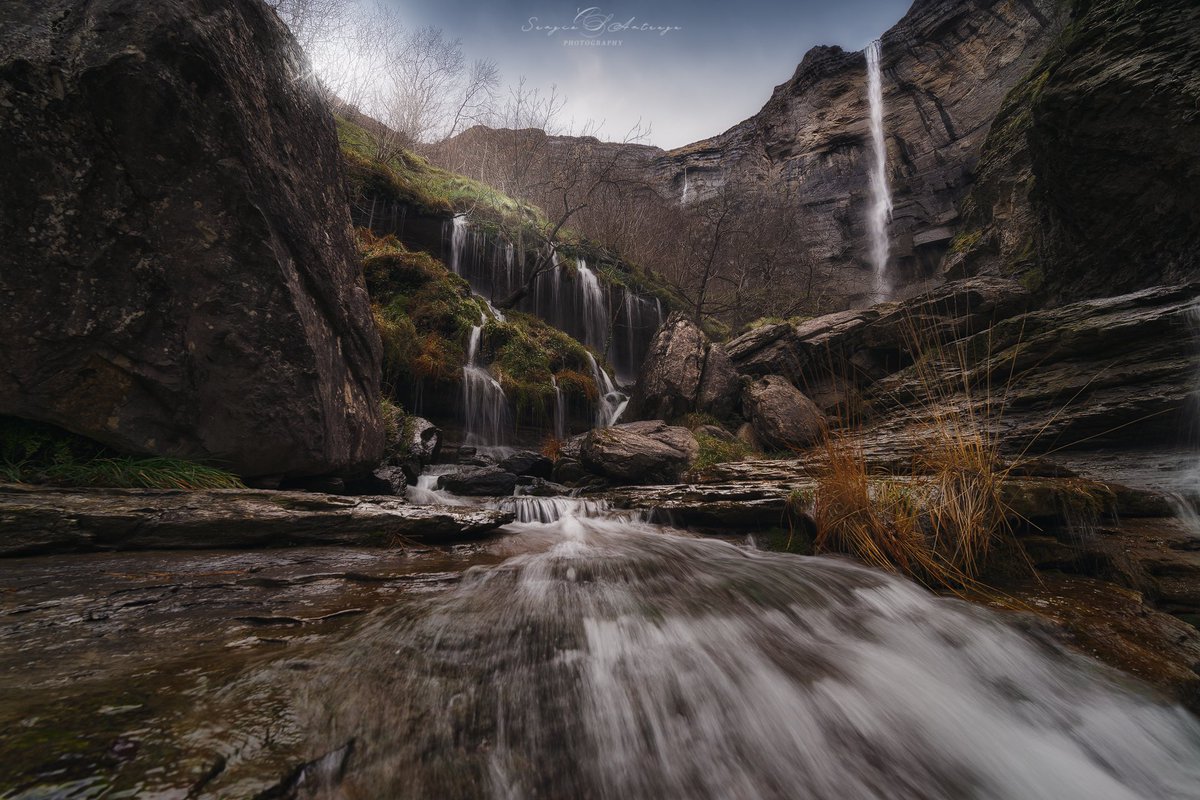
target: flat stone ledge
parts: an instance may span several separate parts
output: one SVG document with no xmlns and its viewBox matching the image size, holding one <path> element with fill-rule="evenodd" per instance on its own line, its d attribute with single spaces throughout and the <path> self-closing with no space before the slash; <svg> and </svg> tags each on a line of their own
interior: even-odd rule
<svg viewBox="0 0 1200 800">
<path fill-rule="evenodd" d="M 169 549 L 231 549 L 326 545 L 355 546 L 387 546 L 406 540 L 421 542 L 445 542 L 483 536 L 514 520 L 513 513 L 487 509 L 413 505 L 394 497 L 348 497 L 297 492 L 234 489 L 194 491 L 118 489 L 76 489 L 0 484 L 0 558 L 66 552 Z"/>
</svg>

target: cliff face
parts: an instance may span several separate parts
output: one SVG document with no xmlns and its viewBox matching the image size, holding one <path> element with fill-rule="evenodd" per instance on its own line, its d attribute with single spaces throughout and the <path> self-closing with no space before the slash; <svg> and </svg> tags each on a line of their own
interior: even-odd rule
<svg viewBox="0 0 1200 800">
<path fill-rule="evenodd" d="M 882 60 L 886 142 L 895 209 L 891 228 L 893 269 L 903 283 L 934 272 L 952 237 L 960 203 L 967 191 L 988 130 L 1006 94 L 1038 61 L 1061 23 L 1055 0 L 919 0 L 902 20 L 884 35 Z M 866 268 L 866 211 L 870 149 L 865 57 L 836 47 L 821 47 L 808 52 L 790 80 L 778 87 L 760 113 L 720 135 L 662 155 L 650 165 L 662 184 L 681 196 L 685 170 L 690 191 L 701 197 L 726 181 L 789 194 L 797 205 L 797 223 L 815 234 L 818 256 L 846 269 Z"/>
<path fill-rule="evenodd" d="M 189 0 L 48 0 L 34 4 L 4 3 L 0 40 L 0 151 L 13 154 L 0 176 L 0 413 L 47 421 L 128 452 L 212 460 L 245 476 L 317 474 L 357 469 L 378 461 L 384 441 L 379 413 L 380 349 L 353 244 L 333 122 L 304 73 L 305 62 L 283 24 L 260 2 Z"/>
<path fill-rule="evenodd" d="M 1071 18 L 1045 57 L 1009 95 L 985 145 L 977 182 L 964 206 L 964 225 L 948 264 L 950 275 L 993 274 L 1016 276 L 1044 300 L 1114 294 L 1160 283 L 1176 282 L 1200 274 L 1200 7 L 1193 0 L 1077 0 Z"/>
</svg>

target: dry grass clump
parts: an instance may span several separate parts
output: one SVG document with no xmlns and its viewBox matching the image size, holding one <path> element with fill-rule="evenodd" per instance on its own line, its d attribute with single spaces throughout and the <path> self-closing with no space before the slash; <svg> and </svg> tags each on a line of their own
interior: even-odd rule
<svg viewBox="0 0 1200 800">
<path fill-rule="evenodd" d="M 914 364 L 915 389 L 907 411 L 927 421 L 914 432 L 912 474 L 887 478 L 870 474 L 861 436 L 852 433 L 827 437 L 821 465 L 813 472 L 817 483 L 813 510 L 817 529 L 814 545 L 815 552 L 842 552 L 880 569 L 906 574 L 931 586 L 954 589 L 973 585 L 988 565 L 998 545 L 1011 534 L 1010 514 L 1001 490 L 1011 468 L 1001 461 L 996 426 L 1003 412 L 1003 402 L 994 402 L 990 382 L 982 387 L 972 384 L 972 362 L 966 350 L 933 334 L 924 338 L 914 327 L 912 352 L 923 354 Z"/>
</svg>

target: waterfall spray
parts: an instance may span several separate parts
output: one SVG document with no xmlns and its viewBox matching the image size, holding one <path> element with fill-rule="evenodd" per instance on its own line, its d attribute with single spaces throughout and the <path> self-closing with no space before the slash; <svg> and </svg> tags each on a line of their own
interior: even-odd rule
<svg viewBox="0 0 1200 800">
<path fill-rule="evenodd" d="M 599 396 L 595 423 L 596 427 L 610 427 L 618 422 L 628 403 L 628 397 L 618 390 L 609 376 L 599 365 L 595 358 L 589 352 L 588 356 Z"/>
<path fill-rule="evenodd" d="M 481 315 L 480 324 L 473 327 L 469 337 L 467 361 L 463 368 L 463 411 L 465 423 L 465 443 L 475 446 L 499 446 L 505 443 L 509 426 L 509 416 L 506 396 L 501 386 L 477 360 L 483 327 L 487 316 Z"/>
<path fill-rule="evenodd" d="M 893 208 L 887 172 L 887 156 L 883 124 L 883 105 L 881 71 L 882 42 L 876 39 L 866 50 L 870 115 L 870 128 L 873 156 L 870 175 L 871 203 L 869 216 L 870 254 L 874 275 L 875 302 L 887 300 L 892 289 L 887 272 L 889 252 L 888 228 Z"/>
</svg>

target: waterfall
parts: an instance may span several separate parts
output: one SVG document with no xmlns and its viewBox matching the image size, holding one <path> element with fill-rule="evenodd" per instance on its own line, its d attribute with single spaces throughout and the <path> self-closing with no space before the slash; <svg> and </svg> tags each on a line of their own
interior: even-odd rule
<svg viewBox="0 0 1200 800">
<path fill-rule="evenodd" d="M 608 318 L 604 293 L 596 275 L 587 265 L 583 258 L 577 258 L 577 267 L 581 288 L 580 294 L 585 335 L 584 340 L 585 344 L 602 353 L 607 350 L 608 330 Z"/>
<path fill-rule="evenodd" d="M 870 239 L 870 256 L 874 274 L 874 287 L 875 301 L 880 302 L 889 298 L 892 289 L 888 273 L 889 247 L 888 228 L 893 208 L 887 172 L 887 154 L 884 133 L 884 116 L 881 73 L 882 42 L 876 39 L 866 50 L 870 115 L 870 128 L 873 158 L 870 175 L 871 200 L 868 223 Z"/>
<path fill-rule="evenodd" d="M 555 438 L 561 441 L 567 439 L 567 428 L 566 409 L 564 395 L 561 388 L 558 384 L 556 377 L 551 375 L 551 384 L 555 397 L 554 424 L 554 434 Z"/>
<path fill-rule="evenodd" d="M 499 446 L 505 444 L 509 427 L 509 415 L 506 396 L 500 384 L 478 362 L 478 352 L 486 316 L 481 314 L 480 324 L 473 327 L 469 339 L 467 361 L 463 368 L 463 410 L 465 426 L 465 443 L 474 446 Z"/>
<path fill-rule="evenodd" d="M 595 423 L 596 427 L 610 427 L 618 422 L 628 403 L 628 397 L 618 390 L 608 375 L 599 365 L 595 358 L 589 352 L 588 356 L 599 396 Z"/>
<path fill-rule="evenodd" d="M 687 169 L 685 167 L 684 172 L 684 181 L 681 198 L 680 202 L 681 206 L 687 206 L 689 195 L 689 181 Z"/>
<path fill-rule="evenodd" d="M 456 274 L 462 275 L 462 255 L 467 237 L 468 228 L 465 214 L 454 215 L 452 222 L 451 247 L 449 265 L 450 270 Z"/>
</svg>

